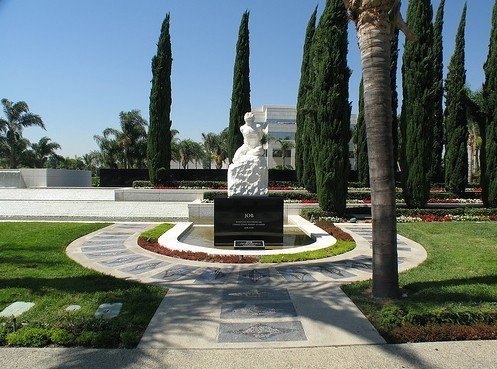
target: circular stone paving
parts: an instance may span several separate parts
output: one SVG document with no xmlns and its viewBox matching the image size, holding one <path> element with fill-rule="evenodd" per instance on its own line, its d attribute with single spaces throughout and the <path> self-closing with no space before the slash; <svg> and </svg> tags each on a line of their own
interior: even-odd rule
<svg viewBox="0 0 497 369">
<path fill-rule="evenodd" d="M 355 281 L 370 279 L 372 275 L 371 224 L 363 223 L 345 223 L 336 225 L 352 235 L 357 244 L 355 249 L 344 254 L 328 258 L 303 262 L 272 264 L 227 264 L 192 261 L 169 257 L 148 251 L 138 246 L 137 241 L 139 234 L 147 229 L 153 228 L 157 224 L 147 223 L 117 223 L 79 239 L 70 244 L 67 249 L 68 256 L 86 267 L 121 278 L 131 279 L 146 283 L 201 284 L 234 284 L 267 285 L 285 283 L 314 282 L 335 282 L 339 284 Z M 415 242 L 399 235 L 398 239 L 399 269 L 401 271 L 417 266 L 426 259 L 426 253 L 423 247 Z"/>
<path fill-rule="evenodd" d="M 340 284 L 371 278 L 371 224 L 338 224 L 341 228 L 352 235 L 358 245 L 355 249 L 345 254 L 321 260 L 282 264 L 220 264 L 185 260 L 168 257 L 147 251 L 137 245 L 138 236 L 143 230 L 151 228 L 157 224 L 133 223 L 117 223 L 79 239 L 70 244 L 67 249 L 68 255 L 84 266 L 118 277 L 167 286 L 168 292 L 149 324 L 138 347 L 142 349 L 157 348 L 199 349 L 309 347 L 369 344 L 384 344 L 384 340 L 361 312 L 340 288 Z M 399 261 L 399 270 L 405 270 L 420 264 L 426 257 L 426 251 L 418 244 L 399 235 L 398 239 Z"/>
</svg>

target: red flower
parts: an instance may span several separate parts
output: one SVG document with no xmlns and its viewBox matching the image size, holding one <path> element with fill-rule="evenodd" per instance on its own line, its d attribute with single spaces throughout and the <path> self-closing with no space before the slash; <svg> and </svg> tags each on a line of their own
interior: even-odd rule
<svg viewBox="0 0 497 369">
<path fill-rule="evenodd" d="M 318 200 L 316 199 L 303 199 L 299 202 L 302 203 L 318 203 Z"/>
</svg>

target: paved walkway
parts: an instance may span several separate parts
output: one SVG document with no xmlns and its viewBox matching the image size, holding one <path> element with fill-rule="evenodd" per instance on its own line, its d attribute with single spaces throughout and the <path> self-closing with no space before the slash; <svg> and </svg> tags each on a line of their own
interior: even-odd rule
<svg viewBox="0 0 497 369">
<path fill-rule="evenodd" d="M 496 353 L 497 341 L 467 341 L 465 342 L 445 342 L 393 345 L 357 345 L 351 346 L 278 349 L 231 349 L 217 350 L 147 349 L 125 350 L 103 350 L 72 348 L 65 349 L 61 348 L 30 349 L 24 348 L 0 348 L 0 364 L 3 369 L 82 369 L 160 369 L 288 369 L 292 368 L 299 369 L 375 369 L 379 368 L 390 369 L 412 368 L 433 369 L 496 369 Z"/>
<path fill-rule="evenodd" d="M 118 277 L 167 286 L 169 291 L 149 325 L 139 346 L 143 349 L 154 348 L 210 349 L 229 348 L 308 347 L 336 345 L 381 344 L 384 340 L 354 304 L 339 288 L 340 284 L 371 278 L 371 224 L 345 224 L 339 225 L 352 234 L 358 244 L 355 250 L 336 257 L 307 262 L 286 264 L 222 264 L 187 261 L 156 254 L 140 248 L 137 244 L 137 238 L 140 232 L 154 225 L 145 223 L 119 223 L 84 237 L 72 243 L 67 250 L 69 256 L 84 266 Z M 399 266 L 401 270 L 415 266 L 425 259 L 426 253 L 420 245 L 399 235 Z"/>
<path fill-rule="evenodd" d="M 70 245 L 67 252 L 82 264 L 105 273 L 169 287 L 169 291 L 150 324 L 137 350 L 96 350 L 76 348 L 46 348 L 42 349 L 0 348 L 0 368 L 182 368 L 265 368 L 493 368 L 497 368 L 496 341 L 447 342 L 395 345 L 387 345 L 361 313 L 339 289 L 340 284 L 371 278 L 370 224 L 346 224 L 340 225 L 351 233 L 359 246 L 353 251 L 337 257 L 313 262 L 275 265 L 233 265 L 189 262 L 150 253 L 138 247 L 136 241 L 138 234 L 153 223 L 121 223 L 87 236 Z M 29 189 L 21 190 L 0 189 L 0 219 L 118 221 L 128 222 L 143 221 L 186 220 L 188 203 L 114 202 L 114 189 Z M 420 262 L 427 256 L 421 246 L 399 236 L 399 268 L 404 271 Z"/>
<path fill-rule="evenodd" d="M 15 200 L 0 200 L 0 220 L 75 221 L 107 221 L 111 222 L 118 221 L 185 221 L 188 217 L 188 204 L 183 202 L 179 203 L 175 202 L 127 202 L 105 201 L 72 201 L 50 200 L 45 201 L 37 200 L 27 200 L 23 201 Z"/>
<path fill-rule="evenodd" d="M 150 222 L 177 221 L 184 221 L 188 219 L 188 202 L 130 202 L 114 201 L 114 188 L 46 188 L 12 189 L 0 188 L 0 220 L 24 220 L 47 221 L 96 221 L 123 222 L 146 221 Z"/>
</svg>

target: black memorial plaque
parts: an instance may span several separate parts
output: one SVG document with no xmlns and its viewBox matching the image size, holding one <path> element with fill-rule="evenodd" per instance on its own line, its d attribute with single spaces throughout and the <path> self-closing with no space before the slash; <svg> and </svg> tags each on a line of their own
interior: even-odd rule
<svg viewBox="0 0 497 369">
<path fill-rule="evenodd" d="M 234 243 L 234 249 L 237 250 L 248 250 L 261 249 L 265 249 L 265 242 L 262 240 L 235 240 Z"/>
<path fill-rule="evenodd" d="M 283 245 L 283 199 L 274 197 L 232 197 L 230 198 L 216 198 L 214 201 L 214 245 L 219 246 L 234 245 L 234 241 L 250 240 L 248 241 L 262 240 L 267 245 Z"/>
</svg>

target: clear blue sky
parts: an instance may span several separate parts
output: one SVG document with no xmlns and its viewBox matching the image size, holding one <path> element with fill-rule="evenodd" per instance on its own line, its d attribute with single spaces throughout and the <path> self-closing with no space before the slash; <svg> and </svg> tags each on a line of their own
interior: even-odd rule
<svg viewBox="0 0 497 369">
<path fill-rule="evenodd" d="M 235 47 L 240 19 L 244 10 L 250 10 L 251 72 L 251 99 L 253 108 L 268 104 L 295 105 L 298 88 L 304 33 L 310 15 L 317 4 L 322 12 L 325 1 L 277 0 L 0 0 L 0 97 L 14 101 L 25 100 L 32 111 L 42 116 L 47 128 L 46 132 L 36 127 L 26 129 L 24 135 L 34 142 L 46 134 L 61 145 L 63 155 L 80 155 L 97 148 L 92 137 L 107 127 L 118 127 L 118 112 L 139 109 L 147 120 L 151 74 L 150 61 L 155 52 L 161 24 L 166 13 L 170 11 L 173 57 L 173 101 L 172 112 L 173 126 L 180 131 L 180 137 L 199 140 L 202 132 L 220 132 L 228 123 Z M 483 81 L 482 67 L 487 55 L 493 0 L 468 0 L 466 63 L 468 83 L 473 90 L 479 88 Z M 448 64 L 454 48 L 455 35 L 464 0 L 447 0 L 444 33 L 444 64 Z M 360 79 L 360 63 L 354 29 L 351 23 L 349 37 L 349 65 L 353 72 L 350 82 L 350 98 L 353 112 L 357 112 L 357 92 Z M 440 0 L 433 0 L 434 13 Z M 404 17 L 408 1 L 403 0 Z"/>
</svg>

